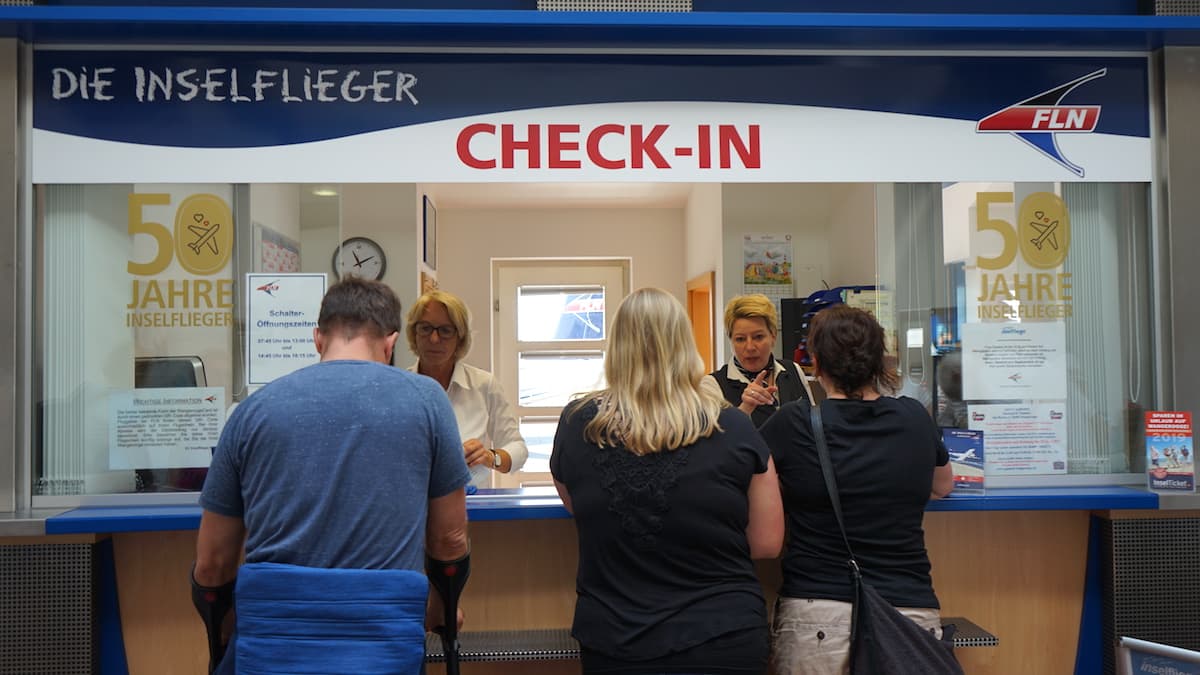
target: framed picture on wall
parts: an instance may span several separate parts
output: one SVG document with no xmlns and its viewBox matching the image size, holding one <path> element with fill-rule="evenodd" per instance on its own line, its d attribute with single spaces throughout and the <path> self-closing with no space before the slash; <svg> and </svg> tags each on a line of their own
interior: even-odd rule
<svg viewBox="0 0 1200 675">
<path fill-rule="evenodd" d="M 423 236 L 422 261 L 432 270 L 437 270 L 437 214 L 435 206 L 427 195 L 423 197 Z"/>
<path fill-rule="evenodd" d="M 253 263 L 253 272 L 280 273 L 294 273 L 300 271 L 300 244 L 296 241 L 267 226 L 254 222 L 253 227 L 255 253 Z"/>
</svg>

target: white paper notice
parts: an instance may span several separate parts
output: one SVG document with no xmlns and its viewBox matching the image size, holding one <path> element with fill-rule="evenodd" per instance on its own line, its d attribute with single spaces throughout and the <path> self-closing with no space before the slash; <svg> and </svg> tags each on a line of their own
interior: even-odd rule
<svg viewBox="0 0 1200 675">
<path fill-rule="evenodd" d="M 225 390 L 220 387 L 183 387 L 179 388 L 149 388 L 113 391 L 109 395 L 109 469 L 129 469 L 209 467 L 212 449 L 216 446 L 225 420 Z"/>
<path fill-rule="evenodd" d="M 326 276 L 322 274 L 247 274 L 247 317 L 246 322 L 247 386 L 262 385 L 305 366 L 316 363 L 320 360 L 313 341 L 313 330 L 317 325 L 321 302 L 326 289 Z"/>
<path fill-rule="evenodd" d="M 1065 346 L 1065 325 L 1060 322 L 1033 322 L 1029 323 L 966 323 L 962 330 L 963 400 L 1005 400 L 1024 399 L 1057 400 L 1067 398 Z"/>
<path fill-rule="evenodd" d="M 1067 428 L 1065 418 L 1065 401 L 1028 404 L 988 404 L 968 406 L 970 428 L 983 431 L 985 463 L 986 476 L 1029 474 L 1061 474 L 1067 472 Z"/>
</svg>

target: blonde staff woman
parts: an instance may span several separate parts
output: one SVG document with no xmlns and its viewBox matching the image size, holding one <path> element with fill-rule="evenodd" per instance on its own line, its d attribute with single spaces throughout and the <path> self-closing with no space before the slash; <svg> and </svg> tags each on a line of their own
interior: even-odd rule
<svg viewBox="0 0 1200 675">
<path fill-rule="evenodd" d="M 558 493 L 575 519 L 578 536 L 577 602 L 572 633 L 580 643 L 583 673 L 657 673 L 762 674 L 768 658 L 768 638 L 764 597 L 751 559 L 778 556 L 783 538 L 781 495 L 769 453 L 747 416 L 727 406 L 713 387 L 702 384 L 705 376 L 684 309 L 674 297 L 660 289 L 640 289 L 624 299 L 614 316 L 604 367 L 608 388 L 586 395 L 566 408 L 559 422 L 550 463 Z"/>
<path fill-rule="evenodd" d="M 756 427 L 760 427 L 784 404 L 795 400 L 814 401 L 813 393 L 806 378 L 797 365 L 788 360 L 775 358 L 773 354 L 778 332 L 778 319 L 774 303 L 763 294 L 736 296 L 726 305 L 724 319 L 725 328 L 734 352 L 734 360 L 710 374 L 729 403 L 751 417 Z"/>
<path fill-rule="evenodd" d="M 443 290 L 433 290 L 418 298 L 408 313 L 406 331 L 409 347 L 419 361 L 409 369 L 437 380 L 446 392 L 452 405 L 463 442 L 465 458 L 472 475 L 471 484 L 477 487 L 489 487 L 492 471 L 507 473 L 521 469 L 528 456 L 528 449 L 519 432 L 518 421 L 499 384 L 488 372 L 461 362 L 470 349 L 471 339 L 468 310 L 457 296 Z"/>
</svg>

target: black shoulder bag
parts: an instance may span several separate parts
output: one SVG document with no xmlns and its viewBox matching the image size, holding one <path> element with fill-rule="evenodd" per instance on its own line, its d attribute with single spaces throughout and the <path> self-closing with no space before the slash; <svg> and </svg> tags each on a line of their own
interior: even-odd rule
<svg viewBox="0 0 1200 675">
<path fill-rule="evenodd" d="M 943 638 L 939 639 L 899 612 L 870 585 L 864 582 L 846 533 L 836 481 L 824 431 L 819 407 L 814 405 L 811 409 L 812 430 L 824 479 L 837 523 L 847 550 L 853 593 L 849 671 L 853 675 L 960 675 L 964 672 L 953 654 L 952 625 L 945 628 Z"/>
</svg>

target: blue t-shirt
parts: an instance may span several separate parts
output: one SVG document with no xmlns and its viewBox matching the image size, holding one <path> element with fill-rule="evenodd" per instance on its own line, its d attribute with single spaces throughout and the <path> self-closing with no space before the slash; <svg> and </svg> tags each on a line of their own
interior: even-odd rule
<svg viewBox="0 0 1200 675">
<path fill-rule="evenodd" d="M 315 364 L 280 378 L 250 396 L 233 411 L 223 431 L 200 498 L 201 507 L 214 513 L 243 519 L 247 528 L 246 561 L 283 563 L 313 567 L 423 570 L 428 499 L 446 495 L 468 484 L 470 476 L 465 463 L 454 414 L 445 393 L 434 380 L 375 362 L 339 360 Z"/>
</svg>

